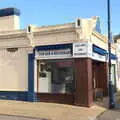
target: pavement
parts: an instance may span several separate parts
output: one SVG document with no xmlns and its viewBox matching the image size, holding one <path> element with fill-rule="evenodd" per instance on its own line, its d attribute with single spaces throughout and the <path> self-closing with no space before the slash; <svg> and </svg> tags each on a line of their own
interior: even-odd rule
<svg viewBox="0 0 120 120">
<path fill-rule="evenodd" d="M 120 120 L 120 110 L 109 110 L 105 112 L 99 116 L 96 120 Z"/>
<path fill-rule="evenodd" d="M 0 120 L 44 120 L 46 119 L 36 118 L 24 117 L 18 116 L 6 115 L 0 115 Z"/>
<path fill-rule="evenodd" d="M 116 103 L 116 109 L 108 110 L 107 110 L 97 117 L 98 118 L 94 120 L 120 120 L 120 92 L 116 93 L 116 97 L 115 95 L 116 99 L 115 97 Z M 105 105 L 107 109 L 108 107 L 108 99 L 104 99 L 104 107 Z M 100 105 L 100 104 L 99 103 L 99 105 Z"/>
<path fill-rule="evenodd" d="M 39 102 L 34 103 L 30 102 L 16 101 L 4 100 L 0 100 L 0 120 L 4 120 L 4 118 L 7 117 L 5 120 L 8 120 L 8 118 L 9 116 L 9 120 L 28 120 L 26 119 L 29 118 L 29 120 L 44 120 L 42 119 L 49 120 L 90 120 L 97 117 L 99 115 L 106 111 L 106 108 L 98 105 L 94 105 L 91 107 L 90 108 L 84 107 L 75 106 L 62 104 L 49 103 Z M 19 118 L 19 119 L 17 118 L 18 116 Z M 4 116 L 1 116 L 2 115 Z"/>
</svg>

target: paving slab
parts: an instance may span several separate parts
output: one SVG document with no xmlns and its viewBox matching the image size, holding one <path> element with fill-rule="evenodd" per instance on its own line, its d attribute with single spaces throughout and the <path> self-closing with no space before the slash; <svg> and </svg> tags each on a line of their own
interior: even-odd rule
<svg viewBox="0 0 120 120">
<path fill-rule="evenodd" d="M 89 119 L 94 118 L 102 113 L 106 111 L 106 108 L 96 105 L 93 106 L 89 108 L 85 107 L 74 106 L 70 105 L 59 104 L 51 103 L 38 102 L 32 103 L 32 102 L 14 101 L 4 100 L 0 100 L 0 114 L 7 115 L 12 115 L 21 116 L 37 118 L 42 118 L 50 120 L 91 120 Z"/>
</svg>

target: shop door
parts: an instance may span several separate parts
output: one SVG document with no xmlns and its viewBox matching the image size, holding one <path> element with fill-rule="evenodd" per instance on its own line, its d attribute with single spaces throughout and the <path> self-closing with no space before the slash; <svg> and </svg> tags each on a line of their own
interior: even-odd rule
<svg viewBox="0 0 120 120">
<path fill-rule="evenodd" d="M 107 80 L 108 82 L 108 78 L 107 74 L 108 76 L 107 72 L 108 68 L 107 70 L 107 63 L 101 62 L 99 62 L 93 61 L 93 83 L 94 91 L 97 87 L 98 88 L 102 89 L 104 97 L 105 96 L 109 95 L 108 94 L 108 83 Z"/>
<path fill-rule="evenodd" d="M 93 84 L 94 90 L 96 88 L 100 88 L 100 80 L 99 82 L 100 78 L 100 63 L 96 62 L 94 62 L 93 65 Z"/>
</svg>

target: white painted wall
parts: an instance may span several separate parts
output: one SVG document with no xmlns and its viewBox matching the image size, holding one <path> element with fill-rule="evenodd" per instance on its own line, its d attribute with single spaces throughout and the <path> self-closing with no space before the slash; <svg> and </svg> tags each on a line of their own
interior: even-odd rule
<svg viewBox="0 0 120 120">
<path fill-rule="evenodd" d="M 71 43 L 75 41 L 76 41 L 77 37 L 75 33 L 76 32 L 66 32 L 62 31 L 64 32 L 54 33 L 54 32 L 50 34 L 43 34 L 45 35 L 38 34 L 34 35 L 35 44 L 36 46 L 43 45 L 53 45 L 58 44 Z"/>
<path fill-rule="evenodd" d="M 20 21 L 19 16 L 13 15 L 12 16 L 8 16 L 0 17 L 0 30 L 4 31 L 5 30 L 6 31 L 11 30 L 15 30 L 20 29 Z"/>
<path fill-rule="evenodd" d="M 17 52 L 14 53 L 10 52 L 9 52 L 5 49 L 0 50 L 0 91 L 27 91 L 28 87 L 28 59 L 27 50 L 24 48 L 19 48 Z"/>
</svg>

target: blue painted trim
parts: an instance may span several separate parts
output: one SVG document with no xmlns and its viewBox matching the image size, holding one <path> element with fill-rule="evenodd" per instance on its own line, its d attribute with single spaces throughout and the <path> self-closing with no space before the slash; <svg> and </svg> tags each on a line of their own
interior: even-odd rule
<svg viewBox="0 0 120 120">
<path fill-rule="evenodd" d="M 7 100 L 16 100 L 27 101 L 27 92 L 25 91 L 0 91 L 0 99 Z"/>
<path fill-rule="evenodd" d="M 20 15 L 20 10 L 16 8 L 3 8 L 5 9 L 0 9 L 0 17 L 8 16 L 13 15 L 21 16 Z"/>
<path fill-rule="evenodd" d="M 28 54 L 28 77 L 29 81 L 28 86 L 28 90 L 29 92 L 33 92 L 34 90 L 33 86 L 34 82 L 34 54 Z"/>
<path fill-rule="evenodd" d="M 70 48 L 72 51 L 72 43 L 67 43 L 69 44 L 64 44 L 52 45 L 38 46 L 35 47 L 35 50 L 39 51 L 42 50 L 54 50 L 65 49 Z"/>
<path fill-rule="evenodd" d="M 117 60 L 117 56 L 113 54 L 111 54 L 111 59 L 113 60 Z"/>
<path fill-rule="evenodd" d="M 93 52 L 100 54 L 100 55 L 104 55 L 104 56 L 108 55 L 107 51 L 95 45 L 93 45 Z M 113 54 L 111 54 L 111 59 L 113 60 L 117 60 L 117 56 Z"/>
<path fill-rule="evenodd" d="M 31 53 L 33 54 L 28 54 L 28 101 L 35 102 L 33 101 L 37 101 L 37 99 L 34 89 L 34 64 L 35 56 L 35 52 Z"/>
<path fill-rule="evenodd" d="M 107 51 L 93 44 L 93 52 L 97 53 L 101 55 L 107 55 Z"/>
</svg>

